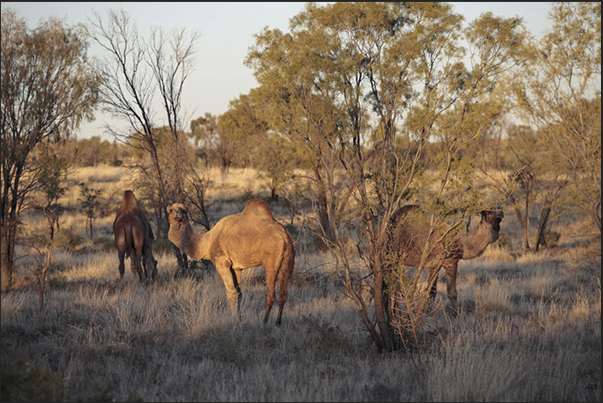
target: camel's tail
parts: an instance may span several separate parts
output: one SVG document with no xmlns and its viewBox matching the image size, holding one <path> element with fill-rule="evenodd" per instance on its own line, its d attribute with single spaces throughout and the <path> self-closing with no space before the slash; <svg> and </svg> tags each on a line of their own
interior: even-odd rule
<svg viewBox="0 0 603 403">
<path fill-rule="evenodd" d="M 281 265 L 279 269 L 280 284 L 281 290 L 283 286 L 286 288 L 289 277 L 293 271 L 294 267 L 295 251 L 295 245 L 294 241 L 290 235 L 288 237 L 288 242 L 290 242 L 286 246 Z"/>
<path fill-rule="evenodd" d="M 131 259 L 131 253 L 135 250 L 134 245 L 134 237 L 132 231 L 132 227 L 129 225 L 124 225 L 123 227 L 125 243 L 126 247 L 125 257 Z"/>
<path fill-rule="evenodd" d="M 288 244 L 286 246 L 279 270 L 279 310 L 276 323 L 280 326 L 283 308 L 287 298 L 287 288 L 289 279 L 294 269 L 295 249 L 295 244 L 293 239 L 290 234 L 287 233 Z"/>
</svg>

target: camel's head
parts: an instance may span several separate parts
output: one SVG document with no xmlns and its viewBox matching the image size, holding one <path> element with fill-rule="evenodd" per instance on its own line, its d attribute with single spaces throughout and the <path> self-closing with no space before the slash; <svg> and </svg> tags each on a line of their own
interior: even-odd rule
<svg viewBox="0 0 603 403">
<path fill-rule="evenodd" d="M 503 210 L 487 210 L 481 212 L 482 217 L 481 222 L 487 225 L 491 226 L 492 230 L 494 230 L 497 234 L 500 230 L 500 223 L 504 216 Z"/>
<path fill-rule="evenodd" d="M 179 203 L 175 203 L 167 208 L 168 217 L 169 223 L 178 223 L 185 224 L 188 220 L 187 214 L 189 210 L 183 204 Z"/>
</svg>

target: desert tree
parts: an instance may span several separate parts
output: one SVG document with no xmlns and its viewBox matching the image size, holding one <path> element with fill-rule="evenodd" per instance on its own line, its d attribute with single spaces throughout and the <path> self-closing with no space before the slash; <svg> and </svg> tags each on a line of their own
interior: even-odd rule
<svg viewBox="0 0 603 403">
<path fill-rule="evenodd" d="M 164 208 L 170 201 L 184 201 L 184 183 L 191 164 L 185 151 L 187 138 L 183 133 L 183 113 L 181 99 L 185 83 L 194 65 L 195 46 L 199 36 L 198 31 L 189 32 L 184 29 L 176 30 L 167 35 L 161 27 L 152 27 L 148 41 L 139 33 L 135 23 L 125 11 L 110 10 L 105 20 L 96 12 L 90 26 L 92 37 L 107 54 L 100 64 L 100 70 L 104 79 L 101 91 L 101 107 L 120 121 L 126 123 L 125 127 L 107 126 L 107 130 L 117 139 L 142 150 L 150 158 L 150 167 L 141 167 L 142 173 L 150 178 L 156 185 L 158 203 Z M 161 160 L 158 149 L 169 139 L 175 158 Z M 165 213 L 160 211 L 158 218 L 159 233 L 166 232 Z M 169 136 L 160 141 L 159 128 L 168 128 Z M 167 179 L 163 166 L 174 165 L 172 174 Z M 160 124 L 155 120 L 158 114 L 164 115 Z M 157 95 L 160 100 L 155 104 Z"/>
<path fill-rule="evenodd" d="M 284 34 L 279 30 L 265 30 L 256 36 L 256 43 L 246 58 L 246 64 L 255 70 L 254 75 L 261 85 L 256 92 L 257 112 L 268 125 L 269 129 L 282 138 L 286 138 L 297 151 L 298 166 L 309 174 L 298 177 L 298 183 L 303 183 L 300 193 L 309 195 L 318 217 L 317 236 L 324 241 L 333 239 L 334 223 L 338 223 L 350 194 L 334 172 L 338 167 L 337 149 L 344 146 L 339 136 L 346 136 L 343 142 L 348 142 L 347 133 L 341 130 L 339 123 L 344 121 L 344 111 L 337 108 L 335 85 L 338 78 L 334 71 L 317 71 L 320 61 L 331 50 L 330 58 L 338 58 L 343 52 L 337 49 L 337 37 L 333 36 L 332 41 L 325 41 L 318 49 L 316 37 L 325 34 L 314 28 L 306 29 L 305 24 L 313 24 L 313 13 L 321 13 L 321 8 L 309 3 L 307 11 L 291 19 L 292 34 Z M 337 64 L 328 58 L 324 58 L 330 70 Z M 322 241 L 321 246 L 326 247 L 326 243 Z M 355 118 L 360 121 L 359 115 Z"/>
<path fill-rule="evenodd" d="M 15 240 L 20 213 L 28 206 L 27 197 L 42 185 L 42 167 L 31 162 L 30 155 L 32 150 L 47 140 L 67 137 L 77 129 L 83 120 L 92 120 L 100 83 L 100 78 L 93 66 L 88 61 L 86 52 L 88 47 L 86 32 L 81 26 L 68 27 L 62 20 L 52 17 L 40 22 L 39 26 L 32 30 L 28 28 L 26 21 L 9 8 L 2 8 L 1 61 L 1 185 L 0 208 L 2 290 L 10 289 L 14 267 Z"/>
<path fill-rule="evenodd" d="M 191 120 L 190 125 L 190 131 L 191 139 L 198 151 L 199 156 L 208 167 L 211 164 L 218 165 L 218 160 L 215 154 L 215 150 L 219 141 L 220 141 L 218 129 L 217 117 L 209 113 L 205 113 L 204 116 L 201 116 L 196 119 Z"/>
<path fill-rule="evenodd" d="M 291 179 L 296 161 L 294 148 L 290 140 L 275 130 L 269 130 L 269 126 L 262 116 L 263 102 L 262 97 L 258 95 L 258 89 L 252 89 L 249 94 L 244 94 L 230 102 L 229 110 L 219 117 L 220 138 L 229 137 L 231 141 L 238 143 L 237 149 L 241 150 L 240 154 L 246 154 L 251 163 L 258 171 L 257 177 L 268 185 L 271 193 L 271 199 L 276 201 Z"/>
<path fill-rule="evenodd" d="M 553 216 L 562 212 L 562 207 L 566 202 L 563 191 L 568 183 L 566 177 L 557 170 L 554 162 L 555 156 L 545 137 L 529 126 L 512 123 L 506 118 L 498 131 L 505 134 L 505 141 L 501 143 L 491 142 L 491 148 L 498 148 L 498 158 L 490 163 L 488 169 L 482 169 L 481 173 L 497 192 L 505 199 L 505 203 L 512 209 L 521 227 L 522 241 L 522 246 L 525 251 L 538 251 L 541 246 L 545 246 L 547 226 Z M 539 206 L 540 210 L 533 243 L 530 242 L 531 235 L 533 209 Z"/>
<path fill-rule="evenodd" d="M 32 154 L 32 161 L 40 167 L 40 187 L 32 201 L 33 208 L 38 211 L 45 217 L 47 226 L 41 231 L 34 231 L 28 237 L 29 244 L 38 254 L 34 256 L 35 264 L 29 269 L 33 274 L 37 284 L 40 308 L 45 305 L 45 290 L 46 278 L 51 264 L 56 232 L 59 228 L 59 220 L 65 210 L 59 201 L 67 189 L 64 185 L 71 167 L 69 161 L 71 157 L 62 142 L 55 144 L 45 141 L 44 147 L 37 147 Z"/>
<path fill-rule="evenodd" d="M 205 183 L 198 177 L 186 151 L 189 139 L 184 133 L 184 113 L 181 101 L 185 83 L 194 66 L 196 43 L 200 34 L 197 30 L 175 29 L 168 34 L 160 27 L 152 27 L 148 41 L 139 33 L 135 23 L 125 11 L 110 10 L 105 20 L 96 12 L 90 24 L 93 39 L 103 48 L 107 55 L 102 61 L 100 70 L 104 80 L 101 90 L 101 105 L 103 110 L 125 123 L 125 127 L 107 126 L 107 130 L 116 138 L 142 150 L 150 158 L 150 166 L 140 165 L 139 171 L 146 181 L 154 184 L 152 198 L 159 236 L 165 238 L 168 226 L 165 208 L 173 202 L 183 202 L 186 196 L 186 181 L 191 180 L 199 185 Z M 174 248 L 181 269 L 187 268 L 186 256 L 182 256 L 178 249 Z M 169 136 L 162 138 L 168 142 L 160 142 L 159 128 L 168 128 Z M 162 147 L 170 150 L 170 158 L 162 159 L 158 150 Z M 160 124 L 155 120 L 158 114 L 164 116 Z M 157 106 L 155 96 L 160 97 Z"/>
<path fill-rule="evenodd" d="M 362 320 L 378 349 L 395 350 L 394 336 L 385 316 L 385 293 L 383 287 L 385 267 L 384 256 L 388 217 L 404 199 L 404 186 L 410 184 L 399 176 L 395 179 L 387 174 L 399 175 L 405 162 L 410 178 L 414 174 L 421 148 L 419 139 L 418 147 L 409 147 L 405 155 L 395 154 L 396 124 L 405 105 L 404 100 L 412 91 L 414 64 L 419 55 L 417 51 L 400 52 L 398 60 L 386 56 L 396 35 L 403 36 L 401 27 L 404 23 L 405 6 L 380 3 L 339 3 L 325 7 L 309 4 L 303 12 L 291 20 L 291 34 L 283 35 L 279 30 L 265 31 L 258 35 L 256 48 L 249 54 L 248 63 L 255 68 L 267 104 L 261 109 L 273 118 L 267 120 L 273 129 L 288 137 L 303 150 L 305 158 L 300 166 L 308 170 L 317 220 L 312 229 L 333 255 L 338 276 L 345 286 L 346 294 L 358 304 Z M 346 244 L 356 231 L 359 238 L 358 247 L 364 256 L 368 274 L 356 271 Z M 372 286 L 366 281 L 372 281 L 376 320 L 371 319 L 365 288 Z"/>
<path fill-rule="evenodd" d="M 236 127 L 228 127 L 231 122 L 228 118 L 229 110 L 226 114 L 218 116 L 207 113 L 203 116 L 191 121 L 191 136 L 198 150 L 200 156 L 205 162 L 206 166 L 212 166 L 219 167 L 223 172 L 227 172 L 231 167 L 246 167 L 249 163 L 249 151 L 246 147 L 246 140 L 248 136 L 245 134 L 241 137 L 231 129 L 236 129 Z"/>
<path fill-rule="evenodd" d="M 462 157 L 462 150 L 502 115 L 501 88 L 497 88 L 497 79 L 522 61 L 521 46 L 525 33 L 521 19 L 502 19 L 486 13 L 462 32 L 462 18 L 446 3 L 338 3 L 322 7 L 311 3 L 291 21 L 291 34 L 283 34 L 278 30 L 264 30 L 257 38 L 246 62 L 254 69 L 267 103 L 261 109 L 267 113 L 270 127 L 303 147 L 309 171 L 314 172 L 316 217 L 315 233 L 321 236 L 335 260 L 336 272 L 348 295 L 358 306 L 362 320 L 378 349 L 389 351 L 404 347 L 410 331 L 419 327 L 429 294 L 428 287 L 418 293 L 405 289 L 405 295 L 416 295 L 417 300 L 401 311 L 392 309 L 400 301 L 394 293 L 403 279 L 391 275 L 392 271 L 406 271 L 392 262 L 389 251 L 391 220 L 398 208 L 412 200 L 422 201 L 434 227 L 439 218 L 456 217 L 444 233 L 452 235 L 459 230 L 462 219 L 486 206 L 487 201 L 480 198 L 482 190 L 472 186 L 472 161 Z M 422 153 L 428 140 L 437 141 L 436 169 L 428 172 L 422 162 Z M 468 69 L 464 64 L 465 49 L 459 45 L 462 33 L 472 47 L 472 63 Z M 350 251 L 350 240 L 359 252 L 360 264 Z"/>
<path fill-rule="evenodd" d="M 553 163 L 551 168 L 560 175 L 565 175 L 569 183 L 567 189 L 574 208 L 589 217 L 600 234 L 601 228 L 601 19 L 601 4 L 585 2 L 562 2 L 553 4 L 549 17 L 553 27 L 536 43 L 535 62 L 527 66 L 524 76 L 524 84 L 516 91 L 520 116 L 541 135 L 550 148 Z"/>
<path fill-rule="evenodd" d="M 200 36 L 200 32 L 195 30 L 189 33 L 185 28 L 172 30 L 171 34 L 166 34 L 162 28 L 158 27 L 151 30 L 149 63 L 156 81 L 166 119 L 171 141 L 171 160 L 171 167 L 172 173 L 170 182 L 172 190 L 172 200 L 183 202 L 186 195 L 185 188 L 185 182 L 187 178 L 195 177 L 195 172 L 190 157 L 187 153 L 189 137 L 184 134 L 184 122 L 189 120 L 182 108 L 182 95 L 187 78 L 194 68 L 196 44 Z"/>
<path fill-rule="evenodd" d="M 94 222 L 97 217 L 97 210 L 101 207 L 101 202 L 99 199 L 102 193 L 102 189 L 95 189 L 90 187 L 85 183 L 83 182 L 79 184 L 80 188 L 80 196 L 79 201 L 81 204 L 83 212 L 86 217 L 87 228 L 89 231 L 91 241 L 94 239 L 93 233 L 94 227 Z"/>
</svg>

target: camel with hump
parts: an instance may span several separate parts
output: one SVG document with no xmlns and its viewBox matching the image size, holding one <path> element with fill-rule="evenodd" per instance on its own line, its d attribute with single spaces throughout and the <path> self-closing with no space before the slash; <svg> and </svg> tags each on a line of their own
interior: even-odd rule
<svg viewBox="0 0 603 403">
<path fill-rule="evenodd" d="M 294 267 L 295 248 L 293 239 L 283 226 L 275 220 L 269 207 L 264 201 L 253 199 L 246 202 L 242 212 L 226 216 L 220 220 L 207 233 L 196 232 L 192 227 L 188 217 L 188 210 L 182 203 L 175 203 L 167 208 L 170 227 L 168 237 L 183 253 L 195 259 L 211 260 L 215 266 L 224 283 L 231 308 L 235 316 L 239 313 L 241 297 L 240 278 L 242 270 L 262 265 L 266 273 L 267 292 L 265 299 L 265 312 L 263 323 L 267 323 L 271 309 L 275 301 L 275 291 L 277 276 L 279 280 L 279 308 L 276 324 L 281 325 L 282 313 L 287 297 L 287 285 Z"/>
<path fill-rule="evenodd" d="M 133 276 L 138 278 L 141 283 L 145 282 L 149 284 L 154 282 L 157 274 L 157 262 L 154 257 L 152 251 L 154 236 L 152 229 L 144 211 L 141 208 L 134 194 L 131 190 L 125 190 L 121 204 L 117 212 L 113 225 L 113 229 L 115 240 L 115 245 L 118 252 L 120 280 L 122 289 L 124 286 L 123 278 L 125 269 L 124 258 L 130 258 L 130 266 Z"/>
<path fill-rule="evenodd" d="M 436 228 L 429 237 L 430 224 L 426 216 L 422 213 L 417 205 L 408 205 L 400 208 L 393 216 L 392 248 L 402 263 L 407 266 L 418 268 L 421 264 L 421 258 L 429 236 L 428 254 L 422 267 L 427 268 L 431 285 L 430 292 L 431 301 L 436 297 L 437 276 L 440 268 L 444 268 L 446 275 L 447 293 L 454 315 L 458 313 L 456 281 L 458 261 L 471 259 L 480 255 L 488 245 L 499 239 L 500 223 L 505 214 L 500 210 L 487 210 L 481 212 L 481 221 L 473 232 L 465 236 L 457 235 L 452 239 L 445 242 L 442 240 L 443 232 Z"/>
</svg>

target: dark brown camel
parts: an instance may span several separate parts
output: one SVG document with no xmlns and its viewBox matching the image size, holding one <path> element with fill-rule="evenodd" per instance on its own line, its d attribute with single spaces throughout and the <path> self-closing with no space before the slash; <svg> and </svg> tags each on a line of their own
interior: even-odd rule
<svg viewBox="0 0 603 403">
<path fill-rule="evenodd" d="M 422 267 L 429 269 L 431 285 L 430 296 L 433 301 L 436 294 L 436 279 L 432 277 L 438 273 L 442 266 L 446 271 L 447 294 L 454 312 L 458 313 L 456 280 L 458 261 L 471 259 L 481 254 L 488 245 L 496 241 L 499 237 L 500 223 L 504 216 L 503 211 L 481 211 L 481 220 L 475 231 L 466 236 L 457 235 L 454 239 L 447 241 L 442 241 L 443 231 L 436 229 L 431 235 L 428 250 L 429 252 Z M 423 250 L 426 244 L 430 227 L 429 221 L 415 204 L 401 207 L 394 215 L 393 220 L 394 225 L 392 246 L 402 263 L 411 267 L 420 267 Z"/>
<path fill-rule="evenodd" d="M 136 198 L 131 190 L 125 190 L 121 204 L 113 224 L 113 230 L 115 238 L 115 245 L 118 252 L 120 280 L 122 289 L 124 286 L 123 279 L 125 270 L 124 263 L 124 258 L 129 256 L 131 270 L 134 276 L 138 276 L 140 283 L 146 280 L 147 284 L 154 282 L 157 274 L 157 262 L 153 256 L 152 247 L 154 236 L 152 229 Z"/>
<path fill-rule="evenodd" d="M 247 202 L 242 212 L 224 217 L 210 230 L 204 233 L 195 233 L 187 217 L 188 209 L 182 204 L 176 203 L 167 208 L 170 226 L 168 237 L 181 251 L 195 259 L 205 259 L 213 262 L 224 283 L 233 313 L 238 314 L 241 299 L 240 274 L 243 269 L 262 265 L 266 273 L 267 292 L 265 302 L 265 315 L 262 323 L 267 323 L 272 306 L 275 300 L 275 286 L 277 277 L 280 277 L 279 308 L 276 324 L 280 326 L 284 304 L 287 298 L 287 284 L 294 267 L 295 248 L 293 239 L 283 226 L 275 220 L 268 205 L 261 200 L 253 199 Z"/>
</svg>

